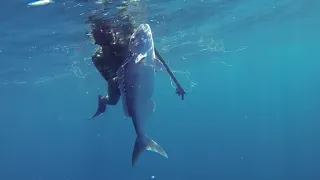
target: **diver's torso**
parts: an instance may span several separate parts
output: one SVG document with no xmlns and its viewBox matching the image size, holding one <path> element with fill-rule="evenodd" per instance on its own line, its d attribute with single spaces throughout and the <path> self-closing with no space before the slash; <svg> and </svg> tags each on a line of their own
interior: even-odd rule
<svg viewBox="0 0 320 180">
<path fill-rule="evenodd" d="M 94 64 L 100 73 L 106 81 L 108 81 L 112 79 L 117 75 L 116 73 L 119 68 L 122 64 L 126 58 L 126 47 L 124 47 L 119 51 L 114 51 L 106 49 L 107 50 L 102 51 L 102 49 L 100 46 L 96 51 L 92 57 L 92 60 Z"/>
</svg>

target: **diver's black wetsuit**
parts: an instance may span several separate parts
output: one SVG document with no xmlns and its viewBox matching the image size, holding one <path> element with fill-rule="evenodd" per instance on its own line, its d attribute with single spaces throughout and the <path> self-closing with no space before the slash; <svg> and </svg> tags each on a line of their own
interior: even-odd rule
<svg viewBox="0 0 320 180">
<path fill-rule="evenodd" d="M 102 114 L 106 109 L 106 105 L 116 105 L 120 98 L 121 94 L 117 84 L 116 75 L 118 68 L 122 65 L 124 61 L 127 57 L 128 51 L 129 38 L 133 32 L 134 26 L 129 19 L 125 17 L 121 19 L 121 24 L 116 24 L 112 21 L 99 18 L 91 17 L 88 18 L 91 23 L 92 29 L 92 35 L 94 40 L 96 44 L 100 46 L 92 56 L 92 61 L 95 66 L 103 78 L 107 81 L 108 85 L 108 95 L 104 96 L 99 95 L 98 100 L 98 110 L 90 119 L 94 117 Z"/>
<path fill-rule="evenodd" d="M 100 47 L 94 54 L 92 57 L 92 61 L 95 66 L 100 73 L 103 78 L 107 81 L 108 85 L 108 96 L 98 98 L 104 101 L 104 104 L 115 105 L 116 105 L 118 101 L 120 96 L 120 92 L 118 89 L 116 79 L 116 73 L 118 69 L 122 64 L 125 58 L 123 54 L 121 52 L 121 54 L 117 56 L 116 54 L 109 52 L 111 51 L 109 47 Z M 121 48 L 126 50 L 126 47 Z"/>
</svg>

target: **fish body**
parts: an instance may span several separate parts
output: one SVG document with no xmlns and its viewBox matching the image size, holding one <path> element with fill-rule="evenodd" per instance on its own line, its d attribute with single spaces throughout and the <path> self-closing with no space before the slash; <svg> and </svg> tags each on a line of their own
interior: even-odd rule
<svg viewBox="0 0 320 180">
<path fill-rule="evenodd" d="M 131 36 L 130 39 L 128 51 L 128 58 L 118 70 L 117 75 L 119 87 L 121 94 L 124 113 L 131 118 L 136 132 L 137 136 L 132 156 L 132 166 L 134 166 L 140 154 L 146 150 L 156 152 L 165 157 L 168 158 L 166 152 L 154 141 L 145 134 L 145 123 L 149 116 L 155 110 L 155 104 L 152 99 L 154 89 L 155 75 L 155 66 L 158 60 L 155 55 L 153 38 L 151 29 L 148 24 L 141 24 Z"/>
</svg>

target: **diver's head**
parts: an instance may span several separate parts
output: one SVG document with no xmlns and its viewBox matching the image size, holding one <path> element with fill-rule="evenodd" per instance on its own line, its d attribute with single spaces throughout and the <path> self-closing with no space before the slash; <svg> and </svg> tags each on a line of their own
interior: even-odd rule
<svg viewBox="0 0 320 180">
<path fill-rule="evenodd" d="M 95 42 L 95 44 L 102 46 L 108 46 L 115 43 L 115 34 L 111 25 L 111 24 L 101 19 L 93 19 L 92 22 L 91 27 L 92 25 L 92 35 Z"/>
</svg>

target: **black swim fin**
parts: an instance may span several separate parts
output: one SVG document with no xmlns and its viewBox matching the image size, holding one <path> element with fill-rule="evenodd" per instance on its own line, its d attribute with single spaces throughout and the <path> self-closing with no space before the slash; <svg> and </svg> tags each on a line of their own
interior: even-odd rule
<svg viewBox="0 0 320 180">
<path fill-rule="evenodd" d="M 106 110 L 106 105 L 104 102 L 103 104 L 102 97 L 100 94 L 98 97 L 98 108 L 96 112 L 93 116 L 88 119 L 90 120 L 94 118 L 94 117 L 102 115 Z"/>
</svg>

